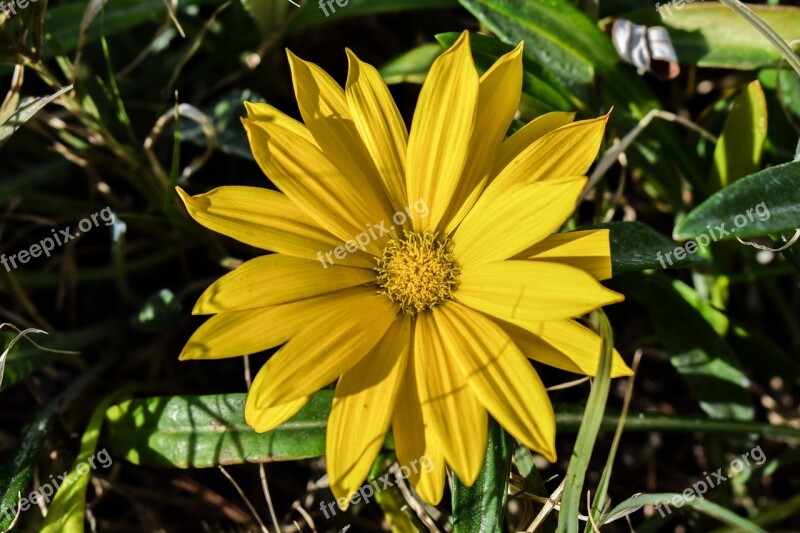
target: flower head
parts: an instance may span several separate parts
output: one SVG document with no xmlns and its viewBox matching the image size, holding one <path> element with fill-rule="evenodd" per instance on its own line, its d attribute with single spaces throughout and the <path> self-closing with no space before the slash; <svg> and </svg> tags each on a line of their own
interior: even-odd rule
<svg viewBox="0 0 800 533">
<path fill-rule="evenodd" d="M 350 498 L 364 481 L 389 429 L 393 428 L 398 460 L 421 497 L 435 505 L 442 496 L 447 463 L 467 485 L 476 480 L 485 452 L 489 414 L 520 442 L 555 461 L 555 419 L 547 394 L 528 358 L 569 371 L 592 375 L 597 368 L 601 339 L 573 318 L 623 298 L 597 281 L 611 276 L 609 237 L 606 229 L 554 234 L 574 210 L 603 135 L 606 118 L 574 122 L 570 113 L 550 113 L 533 121 L 504 141 L 504 135 L 518 107 L 522 80 L 521 44 L 480 77 L 473 64 L 467 32 L 433 64 L 422 90 L 409 133 L 379 72 L 348 51 L 351 69 L 344 89 L 315 65 L 289 54 L 295 89 L 304 125 L 266 104 L 247 104 L 248 118 L 243 120 L 256 161 L 281 192 L 260 188 L 227 186 L 193 197 L 178 189 L 191 216 L 203 226 L 273 253 L 248 261 L 213 284 L 200 296 L 193 313 L 213 315 L 188 341 L 181 359 L 214 359 L 279 348 L 256 376 L 247 399 L 245 418 L 257 432 L 272 430 L 296 413 L 318 389 L 337 381 L 327 432 L 326 453 L 331 487 L 337 498 Z M 611 375 L 628 375 L 630 370 L 615 352 Z M 423 456 L 432 468 L 418 468 Z"/>
</svg>

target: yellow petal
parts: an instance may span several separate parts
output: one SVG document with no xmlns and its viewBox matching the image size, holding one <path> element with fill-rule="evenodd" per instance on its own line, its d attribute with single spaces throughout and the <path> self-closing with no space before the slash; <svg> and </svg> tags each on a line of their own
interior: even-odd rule
<svg viewBox="0 0 800 533">
<path fill-rule="evenodd" d="M 349 62 L 349 72 L 345 90 L 348 104 L 358 131 L 372 159 L 376 163 L 378 173 L 392 203 L 394 212 L 402 211 L 407 204 L 407 198 L 405 178 L 405 164 L 408 136 L 406 126 L 389 90 L 378 71 L 372 66 L 359 60 L 352 51 L 347 50 Z"/>
<path fill-rule="evenodd" d="M 223 186 L 204 194 L 190 196 L 178 186 L 176 189 L 190 216 L 204 227 L 255 247 L 296 257 L 318 259 L 320 255 L 329 254 L 325 262 L 370 268 L 374 266 L 374 261 L 369 254 L 358 250 L 340 260 L 331 253 L 342 243 L 297 207 L 282 193 L 263 188 L 234 186 Z"/>
<path fill-rule="evenodd" d="M 518 255 L 517 258 L 527 258 L 562 263 L 584 270 L 599 280 L 608 279 L 612 276 L 611 254 L 609 230 L 604 229 L 589 230 L 568 232 L 551 235 Z"/>
<path fill-rule="evenodd" d="M 255 394 L 248 394 L 245 406 L 245 422 L 258 433 L 266 432 L 276 428 L 287 421 L 299 411 L 309 400 L 311 396 L 306 396 L 283 404 L 268 408 L 257 408 L 255 405 Z"/>
<path fill-rule="evenodd" d="M 493 174 L 497 175 L 507 166 L 523 151 L 537 140 L 550 132 L 555 130 L 572 122 L 575 116 L 575 112 L 551 112 L 538 117 L 531 121 L 504 141 L 499 149 L 494 166 Z"/>
<path fill-rule="evenodd" d="M 519 105 L 522 83 L 522 58 L 523 42 L 515 49 L 498 59 L 495 63 L 480 79 L 476 121 L 462 178 L 453 196 L 448 209 L 449 216 L 445 216 L 447 234 L 454 230 L 476 201 L 487 184 L 503 139 Z"/>
<path fill-rule="evenodd" d="M 527 356 L 536 361 L 568 371 L 591 376 L 596 375 L 602 348 L 602 338 L 594 332 L 573 320 L 565 319 L 542 322 L 527 323 L 515 319 L 501 325 Z M 613 378 L 633 375 L 632 371 L 627 365 L 618 352 L 613 350 L 611 376 Z"/>
<path fill-rule="evenodd" d="M 503 260 L 515 255 L 548 236 L 565 222 L 575 209 L 579 196 L 587 181 L 585 177 L 581 176 L 558 181 L 536 182 L 528 184 L 517 184 L 500 193 L 491 204 L 482 197 L 466 217 L 453 237 L 453 252 L 458 265 L 465 266 L 470 264 Z"/>
<path fill-rule="evenodd" d="M 414 218 L 414 229 L 418 231 L 435 229 L 444 216 L 464 169 L 475 122 L 479 87 L 479 78 L 472 59 L 469 46 L 469 34 L 465 31 L 452 47 L 436 59 L 423 85 L 412 122 L 407 157 L 407 183 L 409 204 L 422 200 L 431 212 L 426 218 Z"/>
<path fill-rule="evenodd" d="M 334 308 L 313 320 L 269 359 L 256 376 L 251 390 L 256 394 L 255 401 L 258 408 L 269 407 L 312 394 L 332 382 L 357 363 L 374 348 L 390 327 L 399 308 L 386 297 L 375 293 L 358 297 Z"/>
<path fill-rule="evenodd" d="M 302 123 L 277 110 L 271 105 L 261 102 L 256 103 L 252 102 L 246 102 L 244 103 L 249 119 L 256 122 L 269 122 L 276 123 L 285 129 L 289 129 L 293 133 L 301 137 L 307 142 L 315 146 L 318 146 L 313 136 L 306 126 Z"/>
<path fill-rule="evenodd" d="M 386 436 L 400 383 L 405 372 L 411 340 L 411 315 L 402 314 L 395 318 L 395 322 L 377 346 L 357 364 L 343 374 L 336 388 L 331 411 L 328 421 L 326 441 L 326 458 L 331 490 L 337 500 L 343 498 L 349 501 L 359 488 L 367 476 Z"/>
<path fill-rule="evenodd" d="M 180 360 L 207 359 L 219 359 L 257 353 L 280 345 L 286 342 L 306 326 L 309 321 L 327 312 L 333 307 L 339 306 L 346 300 L 375 293 L 372 287 L 356 287 L 311 298 L 265 308 L 221 313 L 212 317 L 196 330 L 186 344 L 180 356 Z"/>
<path fill-rule="evenodd" d="M 429 312 L 417 315 L 413 349 L 419 390 L 424 420 L 430 424 L 434 437 L 442 447 L 446 461 L 466 485 L 473 485 L 482 465 L 487 441 L 488 421 L 486 410 L 468 384 L 462 372 L 457 367 L 453 359 L 460 354 L 447 353 Z"/>
<path fill-rule="evenodd" d="M 343 175 L 322 153 L 319 148 L 292 129 L 284 126 L 281 120 L 256 122 L 243 119 L 254 157 L 262 170 L 270 179 L 297 207 L 301 209 L 321 227 L 326 229 L 342 241 L 351 240 L 364 231 L 365 224 L 375 224 L 389 217 L 369 189 L 356 177 Z M 373 241 L 368 244 L 367 251 L 374 255 L 379 254 L 381 249 L 378 242 Z M 275 117 L 282 114 L 276 110 Z"/>
<path fill-rule="evenodd" d="M 609 304 L 624 300 L 623 296 L 604 287 L 587 273 L 569 266 L 541 261 L 505 261 L 464 266 L 459 278 L 460 284 L 454 295 L 455 300 L 472 308 L 503 320 L 515 319 L 527 322 L 542 321 L 574 317 Z"/>
<path fill-rule="evenodd" d="M 375 280 L 374 270 L 333 265 L 325 268 L 320 262 L 277 254 L 270 254 L 247 261 L 233 271 L 225 275 L 209 286 L 199 298 L 193 310 L 193 314 L 211 314 L 272 306 L 277 304 L 286 303 L 368 283 Z"/>
<path fill-rule="evenodd" d="M 560 179 L 564 176 L 585 175 L 596 157 L 599 150 L 608 117 L 604 116 L 596 119 L 576 122 L 561 127 L 543 136 L 528 146 L 501 171 L 485 190 L 486 201 L 491 203 L 500 193 L 519 183 L 528 183 L 548 179 Z"/>
<path fill-rule="evenodd" d="M 359 187 L 370 191 L 370 200 L 376 203 L 372 208 L 384 216 L 366 220 L 361 223 L 378 222 L 394 213 L 378 174 L 375 164 L 361 138 L 352 117 L 344 91 L 325 71 L 315 64 L 302 60 L 287 50 L 295 92 L 300 112 L 307 127 L 325 156 L 337 167 L 339 171 Z"/>
<path fill-rule="evenodd" d="M 424 422 L 417 382 L 414 358 L 409 354 L 407 368 L 395 403 L 392 422 L 396 453 L 400 470 L 408 479 L 422 499 L 431 505 L 438 505 L 443 495 L 445 476 L 445 462 L 441 447 L 433 435 L 430 425 Z"/>
<path fill-rule="evenodd" d="M 552 462 L 556 460 L 555 441 L 555 420 L 553 410 L 545 388 L 530 363 L 501 327 L 479 313 L 452 302 L 433 309 L 433 315 L 447 351 L 451 354 L 474 392 L 492 416 L 512 435 L 527 447 L 536 450 Z"/>
</svg>

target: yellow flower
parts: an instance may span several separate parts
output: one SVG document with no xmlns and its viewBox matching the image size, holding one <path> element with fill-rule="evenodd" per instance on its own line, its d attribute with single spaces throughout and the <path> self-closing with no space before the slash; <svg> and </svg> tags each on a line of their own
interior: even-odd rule
<svg viewBox="0 0 800 533">
<path fill-rule="evenodd" d="M 258 432 L 271 430 L 295 414 L 315 392 L 338 379 L 327 430 L 326 455 L 331 488 L 337 498 L 350 498 L 365 479 L 389 428 L 393 428 L 397 457 L 420 496 L 433 505 L 441 501 L 447 465 L 469 486 L 482 468 L 489 414 L 524 445 L 555 461 L 555 419 L 547 394 L 528 358 L 569 371 L 592 375 L 597 367 L 602 339 L 572 318 L 623 299 L 597 282 L 611 276 L 609 235 L 606 229 L 552 234 L 568 219 L 586 182 L 585 176 L 599 149 L 607 117 L 576 122 L 570 113 L 551 113 L 534 120 L 509 138 L 502 140 L 519 104 L 522 78 L 521 44 L 480 77 L 474 66 L 467 32 L 433 64 L 421 91 L 410 133 L 378 71 L 349 52 L 349 76 L 344 90 L 319 67 L 288 54 L 303 125 L 267 104 L 246 104 L 249 118 L 243 120 L 255 159 L 281 193 L 264 188 L 227 186 L 193 197 L 177 189 L 191 216 L 203 226 L 274 254 L 251 259 L 213 284 L 200 296 L 193 313 L 213 316 L 193 334 L 180 359 L 216 359 L 280 348 L 257 374 L 247 399 L 245 419 Z M 612 376 L 631 374 L 620 355 L 615 353 Z"/>
</svg>

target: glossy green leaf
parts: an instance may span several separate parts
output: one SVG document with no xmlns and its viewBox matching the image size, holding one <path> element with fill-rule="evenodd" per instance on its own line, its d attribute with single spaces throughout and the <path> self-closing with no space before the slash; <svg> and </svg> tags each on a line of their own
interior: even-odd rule
<svg viewBox="0 0 800 533">
<path fill-rule="evenodd" d="M 715 311 L 708 303 L 703 301 L 692 288 L 678 280 L 672 280 L 663 275 L 657 273 L 640 277 L 629 277 L 623 280 L 621 291 L 645 306 L 659 337 L 669 351 L 671 364 L 676 369 L 703 409 L 710 417 L 751 420 L 754 414 L 748 379 L 733 351 L 704 315 Z"/>
<path fill-rule="evenodd" d="M 680 239 L 694 238 L 703 235 L 709 235 L 714 241 L 721 240 L 762 236 L 773 233 L 787 232 L 791 234 L 800 224 L 800 160 L 773 167 L 743 178 L 713 195 L 689 213 L 675 228 L 674 235 Z"/>
<path fill-rule="evenodd" d="M 0 148 L 2 148 L 11 136 L 26 122 L 45 106 L 60 96 L 73 88 L 71 84 L 48 96 L 37 98 L 22 105 L 2 124 L 0 124 Z"/>
<path fill-rule="evenodd" d="M 661 16 L 651 7 L 631 15 L 630 19 L 636 22 L 649 25 L 662 25 L 667 28 L 680 63 L 705 67 L 743 69 L 749 70 L 779 64 L 781 56 L 779 51 L 744 19 L 724 5 L 708 2 L 703 3 L 683 4 L 681 9 L 677 9 L 671 2 L 662 2 Z M 787 42 L 800 39 L 800 7 L 751 5 L 752 10 Z"/>
<path fill-rule="evenodd" d="M 526 54 L 549 69 L 565 88 L 585 102 L 590 100 L 596 60 L 603 49 L 613 53 L 613 47 L 609 49 L 610 44 L 587 17 L 567 1 L 538 1 L 521 2 L 514 0 L 461 0 L 462 5 L 507 43 L 526 42 Z M 613 64 L 615 58 L 612 54 L 609 58 Z"/>
<path fill-rule="evenodd" d="M 28 486 L 31 480 L 49 431 L 58 416 L 71 407 L 90 383 L 119 361 L 116 357 L 106 357 L 74 381 L 65 391 L 50 402 L 22 432 L 19 438 L 18 445 L 0 471 L 0 528 L 5 530 L 11 523 L 21 497 L 25 498 Z M 4 511 L 11 509 L 10 515 Z"/>
<path fill-rule="evenodd" d="M 514 448 L 514 441 L 495 420 L 490 418 L 487 448 L 482 467 L 477 479 L 471 487 L 465 486 L 454 473 L 452 477 L 453 530 L 457 533 L 493 533 L 504 529 L 503 521 L 508 491 L 507 485 L 510 472 L 511 458 Z"/>
<path fill-rule="evenodd" d="M 544 68 L 525 53 L 523 57 L 523 76 L 522 89 L 523 93 L 538 102 L 542 103 L 546 111 L 571 111 L 583 105 L 577 100 L 570 93 L 550 71 Z M 470 33 L 470 43 L 473 57 L 477 67 L 482 72 L 488 70 L 501 56 L 513 50 L 514 46 L 503 42 L 496 39 L 475 33 Z M 436 35 L 437 40 L 446 47 L 452 46 L 460 34 L 455 32 Z"/>
<path fill-rule="evenodd" d="M 578 516 L 581 503 L 586 472 L 600 430 L 609 393 L 611 380 L 610 376 L 613 348 L 613 333 L 609 320 L 603 312 L 599 310 L 602 338 L 602 349 L 597 372 L 592 384 L 583 419 L 580 426 L 567 470 L 558 521 L 558 532 L 575 533 L 579 530 Z"/>
<path fill-rule="evenodd" d="M 335 0 L 324 0 L 325 9 L 323 10 L 318 2 L 308 2 L 289 25 L 289 31 L 296 31 L 321 22 L 334 21 L 357 16 L 390 12 L 399 12 L 426 9 L 438 9 L 454 7 L 458 5 L 457 0 L 340 0 L 340 4 Z"/>
<path fill-rule="evenodd" d="M 734 101 L 722 132 L 715 147 L 712 179 L 722 188 L 747 175 L 757 172 L 760 168 L 764 145 L 767 135 L 767 107 L 764 93 L 758 81 L 750 82 Z"/>
<path fill-rule="evenodd" d="M 407 82 L 421 84 L 426 77 L 428 71 L 435 60 L 443 52 L 442 48 L 439 44 L 430 43 L 421 45 L 406 52 L 392 59 L 384 64 L 380 69 L 380 73 L 387 84 L 394 84 Z"/>
<path fill-rule="evenodd" d="M 613 275 L 628 272 L 686 267 L 703 263 L 707 260 L 703 256 L 696 254 L 685 254 L 681 259 L 673 258 L 674 250 L 682 245 L 674 242 L 643 223 L 632 221 L 630 222 L 613 222 L 596 225 L 590 228 L 608 228 L 610 232 L 612 268 Z"/>
<path fill-rule="evenodd" d="M 332 391 L 325 390 L 315 395 L 303 409 L 279 428 L 263 434 L 256 434 L 246 423 L 244 417 L 245 394 L 157 397 L 132 400 L 110 407 L 106 414 L 110 450 L 113 455 L 123 457 L 129 462 L 140 465 L 185 468 L 200 468 L 249 462 L 262 462 L 294 460 L 320 456 L 324 454 L 325 429 L 332 399 Z"/>
</svg>

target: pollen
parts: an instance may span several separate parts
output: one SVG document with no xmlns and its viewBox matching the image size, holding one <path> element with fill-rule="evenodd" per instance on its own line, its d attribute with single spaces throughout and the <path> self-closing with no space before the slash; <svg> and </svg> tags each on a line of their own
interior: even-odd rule
<svg viewBox="0 0 800 533">
<path fill-rule="evenodd" d="M 406 313 L 413 314 L 432 308 L 450 298 L 454 290 L 460 271 L 453 258 L 449 239 L 437 238 L 436 234 L 427 233 L 406 232 L 402 238 L 390 240 L 383 252 L 376 268 L 378 274 L 377 279 L 382 291 Z"/>
</svg>

